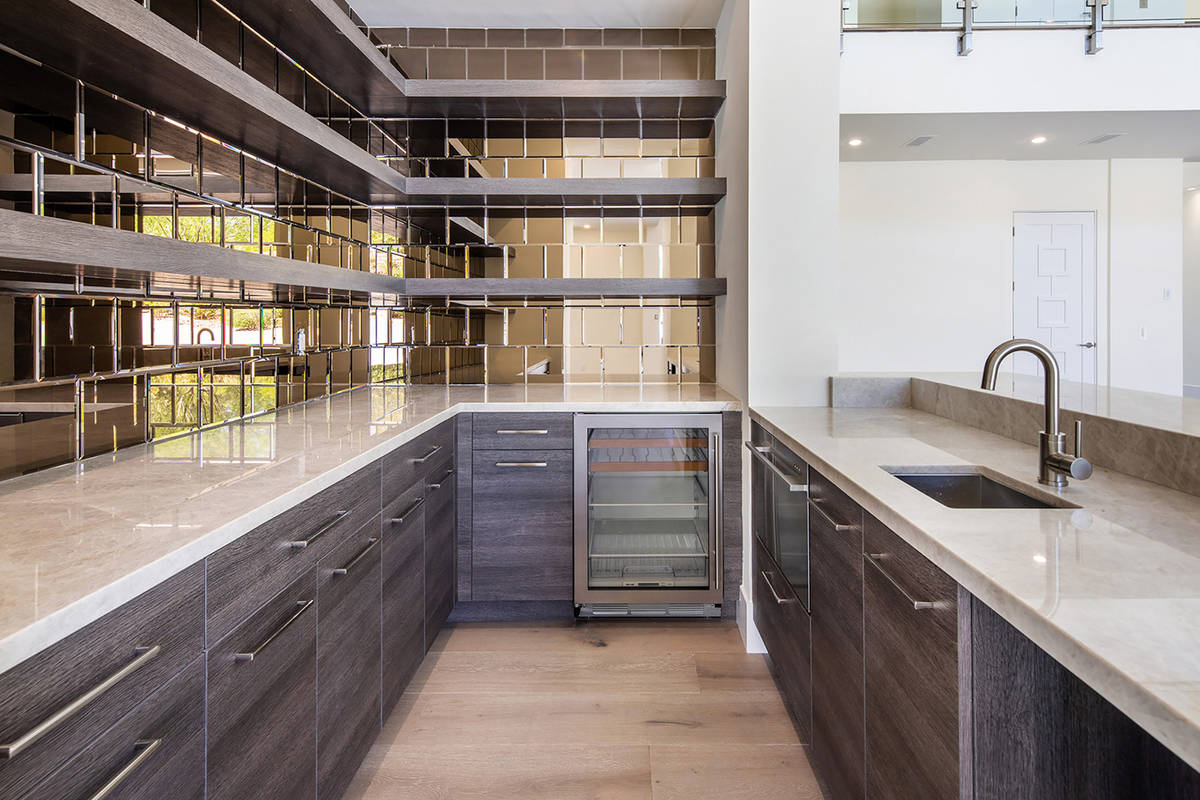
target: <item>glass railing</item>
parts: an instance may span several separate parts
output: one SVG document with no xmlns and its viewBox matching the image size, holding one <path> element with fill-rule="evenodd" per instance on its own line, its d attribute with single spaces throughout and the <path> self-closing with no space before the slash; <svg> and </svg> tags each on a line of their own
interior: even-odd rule
<svg viewBox="0 0 1200 800">
<path fill-rule="evenodd" d="M 850 30 L 879 29 L 961 29 L 963 25 L 963 10 L 955 0 L 849 0 L 845 4 L 845 29 Z M 976 6 L 973 10 L 974 26 L 980 28 L 1011 27 L 1086 27 L 1092 24 L 1092 8 L 1083 0 L 975 0 Z M 1102 22 L 1107 27 L 1127 27 L 1143 25 L 1200 25 L 1200 0 L 1110 0 L 1103 8 Z"/>
</svg>

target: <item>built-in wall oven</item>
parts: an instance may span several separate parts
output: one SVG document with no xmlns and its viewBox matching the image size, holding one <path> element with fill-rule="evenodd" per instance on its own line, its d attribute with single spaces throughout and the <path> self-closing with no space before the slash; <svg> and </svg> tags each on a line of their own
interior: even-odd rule
<svg viewBox="0 0 1200 800">
<path fill-rule="evenodd" d="M 719 616 L 722 595 L 720 501 L 721 415 L 577 414 L 574 422 L 575 563 L 574 598 L 580 616 Z"/>
<path fill-rule="evenodd" d="M 751 526 L 754 533 L 768 551 L 804 606 L 809 610 L 808 466 L 756 422 L 752 424 L 751 441 L 746 444 L 753 456 L 750 471 L 751 489 Z"/>
</svg>

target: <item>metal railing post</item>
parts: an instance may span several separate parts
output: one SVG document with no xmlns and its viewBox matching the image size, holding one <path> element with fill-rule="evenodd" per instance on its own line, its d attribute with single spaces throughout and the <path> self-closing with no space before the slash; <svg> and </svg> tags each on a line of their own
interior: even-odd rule
<svg viewBox="0 0 1200 800">
<path fill-rule="evenodd" d="M 958 0 L 957 7 L 963 11 L 962 27 L 958 39 L 957 55 L 961 57 L 969 55 L 973 50 L 973 37 L 974 11 L 978 6 L 976 0 Z"/>
<path fill-rule="evenodd" d="M 32 214 L 39 216 L 45 216 L 45 176 L 44 157 L 42 153 L 34 153 L 32 160 L 32 189 L 31 194 Z"/>
<path fill-rule="evenodd" d="M 1086 40 L 1085 53 L 1091 55 L 1099 53 L 1103 48 L 1102 40 L 1103 28 L 1103 8 L 1108 5 L 1108 0 L 1085 0 L 1085 5 L 1091 9 L 1091 21 Z"/>
</svg>

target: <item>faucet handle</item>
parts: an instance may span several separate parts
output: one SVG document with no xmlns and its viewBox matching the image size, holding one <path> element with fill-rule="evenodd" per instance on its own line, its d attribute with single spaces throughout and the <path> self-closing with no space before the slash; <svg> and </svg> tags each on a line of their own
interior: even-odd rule
<svg viewBox="0 0 1200 800">
<path fill-rule="evenodd" d="M 1070 466 L 1070 473 L 1072 477 L 1081 480 L 1085 480 L 1091 477 L 1093 471 L 1093 467 L 1090 461 L 1082 457 L 1081 453 L 1082 449 L 1082 420 L 1076 419 L 1074 426 L 1074 459 Z"/>
<path fill-rule="evenodd" d="M 1074 454 L 1077 459 L 1082 456 L 1082 420 L 1076 419 L 1074 425 Z"/>
</svg>

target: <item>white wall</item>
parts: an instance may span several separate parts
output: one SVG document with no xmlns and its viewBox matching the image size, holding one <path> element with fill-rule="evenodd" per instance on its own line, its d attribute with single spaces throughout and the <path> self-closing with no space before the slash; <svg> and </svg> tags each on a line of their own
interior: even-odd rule
<svg viewBox="0 0 1200 800">
<path fill-rule="evenodd" d="M 837 371 L 838 265 L 838 231 L 839 45 L 840 13 L 837 3 L 788 0 L 753 0 L 749 9 L 749 285 L 749 401 L 755 405 L 827 405 L 829 376 Z"/>
<path fill-rule="evenodd" d="M 1200 163 L 1184 164 L 1183 249 L 1183 284 L 1184 354 L 1184 375 L 1185 393 L 1191 396 L 1200 397 L 1200 189 L 1188 192 L 1185 187 L 1200 187 Z"/>
<path fill-rule="evenodd" d="M 1178 159 L 1130 159 L 1110 161 L 1111 223 L 1109 233 L 1110 293 L 1114 301 L 1109 308 L 1110 341 L 1109 372 L 1111 386 L 1180 395 L 1183 383 L 1183 308 L 1182 285 L 1183 235 L 1182 206 L 1179 199 L 1182 186 L 1182 161 Z"/>
<path fill-rule="evenodd" d="M 955 32 L 867 32 L 847 34 L 841 81 L 841 112 L 846 114 L 1035 111 L 1190 110 L 1200 108 L 1200 81 L 1180 78 L 1197 70 L 1196 30 L 1178 29 L 1126 29 L 1105 31 L 1104 48 L 1097 56 L 1084 54 L 1084 30 L 975 31 L 975 51 L 967 57 L 957 57 Z"/>
<path fill-rule="evenodd" d="M 1116 161 L 1046 161 L 857 162 L 841 164 L 842 287 L 839 367 L 842 372 L 977 371 L 990 348 L 1011 335 L 1012 216 L 1014 211 L 1095 211 L 1097 215 L 1097 295 L 1101 383 L 1108 382 L 1108 367 L 1121 371 L 1115 385 L 1128 386 L 1127 380 L 1143 381 L 1145 390 L 1179 392 L 1180 375 L 1173 365 L 1182 361 L 1182 302 L 1161 301 L 1161 287 L 1182 279 L 1181 222 L 1178 203 L 1181 161 L 1126 160 Z M 1128 339 L 1128 319 L 1141 319 L 1153 311 L 1148 342 Z M 1122 325 L 1124 340 L 1109 348 L 1110 295 L 1113 299 L 1111 323 Z M 1113 279 L 1111 296 L 1108 283 L 1111 258 Z"/>
</svg>

